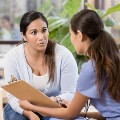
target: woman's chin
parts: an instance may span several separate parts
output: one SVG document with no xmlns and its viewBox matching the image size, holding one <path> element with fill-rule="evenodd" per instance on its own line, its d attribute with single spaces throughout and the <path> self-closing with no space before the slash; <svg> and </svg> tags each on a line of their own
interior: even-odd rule
<svg viewBox="0 0 120 120">
<path fill-rule="evenodd" d="M 38 48 L 37 50 L 42 52 L 43 51 L 47 50 L 46 49 L 46 47 L 41 47 L 43 48 Z"/>
<path fill-rule="evenodd" d="M 82 52 L 78 51 L 75 52 L 79 55 L 84 55 Z"/>
</svg>

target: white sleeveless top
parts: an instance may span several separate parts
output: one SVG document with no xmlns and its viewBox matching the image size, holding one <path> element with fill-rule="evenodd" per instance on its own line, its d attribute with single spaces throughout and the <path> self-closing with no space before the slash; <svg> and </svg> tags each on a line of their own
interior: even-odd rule
<svg viewBox="0 0 120 120">
<path fill-rule="evenodd" d="M 36 76 L 38 75 L 33 74 L 33 79 L 34 87 L 38 90 L 42 91 L 43 92 L 44 91 L 49 79 L 49 76 L 47 72 L 46 74 L 41 76 Z"/>
</svg>

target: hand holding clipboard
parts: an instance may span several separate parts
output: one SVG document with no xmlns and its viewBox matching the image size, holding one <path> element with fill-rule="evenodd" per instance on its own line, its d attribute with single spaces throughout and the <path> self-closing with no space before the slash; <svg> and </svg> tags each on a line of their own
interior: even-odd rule
<svg viewBox="0 0 120 120">
<path fill-rule="evenodd" d="M 27 83 L 23 80 L 18 80 L 13 76 L 11 76 L 11 80 L 8 85 L 2 86 L 2 88 L 14 96 L 20 100 L 27 100 L 33 104 L 39 106 L 48 107 L 59 108 L 62 106 L 60 106 L 55 102 L 53 101 L 47 96 L 41 92 L 37 90 L 29 84 Z"/>
</svg>

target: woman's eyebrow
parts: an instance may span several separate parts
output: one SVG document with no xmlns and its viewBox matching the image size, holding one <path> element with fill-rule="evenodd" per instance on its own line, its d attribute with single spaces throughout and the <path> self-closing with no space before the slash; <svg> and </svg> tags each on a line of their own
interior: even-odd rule
<svg viewBox="0 0 120 120">
<path fill-rule="evenodd" d="M 47 28 L 49 27 L 44 27 L 41 29 Z"/>
<path fill-rule="evenodd" d="M 29 31 L 35 31 L 37 29 L 32 29 Z"/>
<path fill-rule="evenodd" d="M 29 31 L 36 31 L 38 29 L 32 29 Z M 48 29 L 48 27 L 44 27 L 41 29 Z"/>
</svg>

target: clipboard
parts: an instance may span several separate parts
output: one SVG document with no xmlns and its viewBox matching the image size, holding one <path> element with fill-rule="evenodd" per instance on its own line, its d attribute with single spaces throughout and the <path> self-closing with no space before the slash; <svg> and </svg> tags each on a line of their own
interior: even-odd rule
<svg viewBox="0 0 120 120">
<path fill-rule="evenodd" d="M 8 85 L 2 86 L 2 88 L 14 96 L 20 100 L 27 100 L 33 104 L 37 106 L 50 107 L 55 108 L 59 108 L 62 106 L 60 106 L 55 102 L 53 101 L 47 96 L 33 87 L 29 84 L 23 80 L 18 80 L 13 76 L 11 76 L 11 80 Z"/>
</svg>

